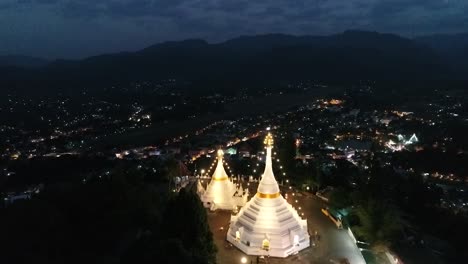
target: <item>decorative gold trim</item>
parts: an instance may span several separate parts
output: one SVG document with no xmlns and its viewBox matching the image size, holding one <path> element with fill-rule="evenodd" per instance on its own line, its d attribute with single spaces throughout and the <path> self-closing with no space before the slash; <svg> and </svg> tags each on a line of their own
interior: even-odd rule
<svg viewBox="0 0 468 264">
<path fill-rule="evenodd" d="M 271 133 L 269 131 L 268 133 L 264 140 L 264 144 L 268 147 L 272 147 L 274 142 L 273 139 L 273 137 Z"/>
<path fill-rule="evenodd" d="M 213 178 L 213 180 L 218 181 L 224 181 L 229 179 L 226 177 L 220 179 L 216 178 Z"/>
<path fill-rule="evenodd" d="M 257 195 L 260 198 L 272 199 L 276 198 L 280 196 L 280 192 L 272 194 L 268 194 L 257 192 L 256 196 Z"/>
</svg>

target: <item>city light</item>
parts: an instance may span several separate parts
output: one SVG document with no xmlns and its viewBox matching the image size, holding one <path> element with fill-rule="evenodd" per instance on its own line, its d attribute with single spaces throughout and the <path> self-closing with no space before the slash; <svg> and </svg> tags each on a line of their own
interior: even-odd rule
<svg viewBox="0 0 468 264">
<path fill-rule="evenodd" d="M 411 237 L 423 237 L 436 224 L 440 230 L 436 233 L 445 234 L 456 223 L 455 219 L 466 216 L 468 209 L 465 169 L 466 152 L 464 133 L 468 116 L 466 112 L 468 92 L 448 92 L 448 83 L 436 89 L 432 87 L 419 96 L 415 93 L 410 100 L 395 100 L 382 96 L 375 82 L 367 81 L 333 92 L 335 97 L 306 94 L 301 91 L 327 90 L 327 84 L 303 80 L 284 84 L 293 89 L 293 95 L 267 87 L 247 91 L 240 88 L 233 95 L 211 89 L 211 93 L 189 95 L 171 80 L 143 83 L 135 80 L 135 84 L 122 84 L 117 87 L 102 87 L 108 91 L 123 89 L 125 96 L 119 94 L 119 101 L 80 91 L 77 97 L 61 94 L 59 99 L 45 97 L 31 102 L 6 93 L 5 105 L 0 105 L 0 113 L 12 119 L 0 124 L 0 132 L 5 138 L 0 158 L 7 162 L 0 168 L 0 178 L 8 184 L 2 184 L 0 214 L 14 212 L 7 207 L 22 199 L 36 199 L 35 194 L 47 194 L 51 179 L 55 179 L 55 172 L 47 168 L 47 163 L 72 164 L 64 169 L 64 175 L 76 175 L 58 179 L 75 191 L 66 195 L 84 195 L 83 190 L 115 184 L 120 176 L 132 191 L 128 193 L 129 201 L 138 201 L 139 197 L 151 197 L 153 190 L 163 186 L 168 199 L 144 200 L 148 205 L 130 207 L 131 211 L 143 216 L 148 213 L 139 210 L 160 206 L 165 209 L 168 201 L 190 189 L 190 195 L 197 195 L 201 203 L 196 212 L 179 205 L 170 210 L 183 210 L 177 214 L 157 216 L 169 224 L 175 215 L 182 223 L 202 220 L 212 229 L 214 237 L 241 249 L 233 255 L 224 252 L 235 252 L 229 247 L 220 247 L 220 263 L 231 262 L 251 263 L 256 254 L 283 257 L 302 247 L 312 247 L 301 256 L 313 255 L 317 260 L 321 258 L 319 247 L 338 251 L 352 263 L 361 263 L 361 254 L 350 251 L 357 250 L 370 254 L 374 248 L 357 246 L 353 233 L 360 224 L 375 224 L 370 221 L 361 221 L 355 210 L 381 210 L 382 214 L 368 214 L 377 219 L 394 209 L 402 211 L 403 219 L 396 213 L 392 223 L 402 224 L 406 218 L 413 219 Z M 39 163 L 43 177 L 35 183 L 21 184 L 24 171 L 20 166 Z M 398 188 L 385 188 L 380 181 L 373 181 L 380 171 L 387 177 L 395 180 Z M 263 96 L 276 110 L 255 113 L 246 102 L 263 106 Z M 461 245 L 456 236 L 442 236 L 436 238 L 456 247 Z M 435 216 L 431 219 L 415 217 L 421 205 Z M 107 211 L 105 207 L 95 208 L 95 202 L 75 206 L 89 206 L 92 210 L 81 210 L 77 212 Z M 229 110 L 240 102 L 245 108 L 237 116 Z M 25 126 L 22 112 L 36 118 Z M 286 249 L 277 249 L 277 234 L 282 234 L 281 243 Z M 366 195 L 355 197 L 353 190 L 366 190 Z M 97 202 L 100 195 L 114 195 L 114 192 L 95 192 Z M 194 212 L 199 215 L 206 213 L 207 217 L 185 217 Z M 384 201 L 378 194 L 383 187 L 386 191 Z M 293 100 L 294 107 L 281 107 Z M 57 209 L 68 218 L 70 212 Z M 141 228 L 126 228 L 130 233 Z M 318 239 L 317 229 L 325 239 Z M 80 166 L 89 160 L 91 166 Z M 294 231 L 283 229 L 294 225 Z M 377 108 L 373 96 L 379 98 Z M 426 247 L 433 242 L 424 240 Z M 350 215 L 357 220 L 347 221 Z M 19 235 L 18 240 L 29 241 Z M 131 178 L 136 175 L 138 184 Z M 68 107 L 76 99 L 76 105 Z M 277 105 L 275 100 L 285 101 Z M 223 259 L 225 255 L 235 259 Z M 392 201 L 390 208 L 386 200 Z"/>
</svg>

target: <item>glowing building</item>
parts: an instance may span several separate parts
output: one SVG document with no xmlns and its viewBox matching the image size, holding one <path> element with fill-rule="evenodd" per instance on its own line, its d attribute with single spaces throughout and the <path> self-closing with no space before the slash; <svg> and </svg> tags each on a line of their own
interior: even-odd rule
<svg viewBox="0 0 468 264">
<path fill-rule="evenodd" d="M 267 151 L 265 169 L 258 187 L 256 195 L 243 207 L 237 215 L 231 217 L 230 227 L 227 234 L 227 240 L 246 254 L 251 255 L 261 255 L 279 257 L 286 257 L 310 246 L 310 242 L 307 225 L 307 220 L 301 219 L 297 212 L 282 196 L 277 182 L 273 174 L 271 154 L 273 145 L 273 137 L 269 132 L 264 141 Z"/>
<path fill-rule="evenodd" d="M 413 134 L 409 139 L 407 139 L 402 135 L 400 134 L 397 136 L 398 140 L 397 142 L 396 142 L 390 139 L 385 145 L 390 149 L 393 151 L 400 151 L 407 148 L 409 146 L 415 144 L 419 142 L 419 140 L 416 135 L 417 134 Z"/>
<path fill-rule="evenodd" d="M 247 198 L 247 194 L 244 194 L 241 185 L 239 190 L 236 186 L 229 178 L 224 168 L 223 163 L 223 158 L 224 152 L 221 150 L 217 150 L 217 166 L 205 191 L 199 182 L 197 186 L 197 192 L 200 196 L 201 201 L 203 202 L 204 206 L 213 210 L 219 209 L 228 210 L 232 210 L 238 206 L 243 206 L 246 202 Z"/>
</svg>

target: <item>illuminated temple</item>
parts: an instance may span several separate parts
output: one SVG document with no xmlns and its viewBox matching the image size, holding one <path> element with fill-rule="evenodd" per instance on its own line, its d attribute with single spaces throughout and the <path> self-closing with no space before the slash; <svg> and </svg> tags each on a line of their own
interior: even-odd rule
<svg viewBox="0 0 468 264">
<path fill-rule="evenodd" d="M 297 212 L 282 196 L 277 182 L 273 174 L 271 154 L 273 145 L 273 137 L 269 132 L 265 139 L 265 143 L 267 151 L 265 169 L 256 194 L 240 211 L 237 215 L 231 217 L 230 227 L 227 234 L 227 240 L 246 254 L 251 255 L 260 255 L 278 257 L 286 257 L 310 246 L 310 242 L 307 225 L 307 220 L 301 219 Z"/>
<path fill-rule="evenodd" d="M 211 178 L 211 180 L 205 190 L 198 181 L 197 192 L 199 193 L 201 201 L 203 202 L 204 206 L 213 210 L 219 209 L 226 210 L 238 209 L 234 207 L 245 205 L 247 199 L 248 193 L 244 193 L 242 186 L 236 189 L 236 186 L 229 178 L 224 168 L 223 163 L 223 156 L 224 154 L 222 150 L 218 150 L 217 155 L 217 163 L 216 168 Z"/>
</svg>

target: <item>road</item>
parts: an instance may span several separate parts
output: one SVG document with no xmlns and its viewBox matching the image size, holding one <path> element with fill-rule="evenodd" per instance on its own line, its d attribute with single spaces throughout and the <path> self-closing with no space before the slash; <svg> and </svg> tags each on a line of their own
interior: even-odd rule
<svg viewBox="0 0 468 264">
<path fill-rule="evenodd" d="M 311 242 L 313 239 L 316 230 L 320 238 L 317 242 L 315 256 L 317 258 L 315 263 L 339 263 L 339 260 L 347 259 L 352 264 L 365 264 L 365 261 L 360 251 L 346 229 L 338 229 L 334 223 L 320 211 L 327 206 L 322 200 L 313 195 L 308 195 L 294 196 L 288 193 L 288 201 L 300 212 L 304 213 L 304 218 L 307 218 L 308 222 L 309 234 L 311 234 Z"/>
<path fill-rule="evenodd" d="M 262 263 L 328 263 L 339 263 L 346 259 L 352 264 L 365 264 L 364 258 L 352 239 L 348 234 L 346 230 L 340 230 L 321 212 L 321 208 L 325 207 L 322 200 L 312 195 L 293 195 L 291 191 L 287 195 L 287 200 L 297 209 L 299 213 L 304 213 L 303 217 L 308 219 L 309 234 L 311 234 L 311 246 L 297 254 L 284 259 L 278 258 L 272 258 L 264 259 Z M 217 261 L 222 264 L 240 263 L 241 257 L 247 257 L 247 263 L 256 263 L 257 256 L 247 256 L 239 250 L 226 241 L 226 234 L 229 227 L 229 222 L 231 213 L 226 211 L 217 211 L 215 212 L 208 212 L 208 218 L 215 242 L 218 248 Z M 316 240 L 314 236 L 316 230 L 321 238 Z M 251 194 L 255 192 L 256 187 L 251 185 Z"/>
</svg>

